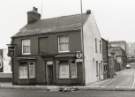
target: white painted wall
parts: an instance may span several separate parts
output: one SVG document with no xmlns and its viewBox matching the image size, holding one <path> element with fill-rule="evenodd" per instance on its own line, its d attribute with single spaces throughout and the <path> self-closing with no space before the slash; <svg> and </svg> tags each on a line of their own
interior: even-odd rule
<svg viewBox="0 0 135 97">
<path fill-rule="evenodd" d="M 90 14 L 88 19 L 86 23 L 85 23 L 83 27 L 84 43 L 84 55 L 85 59 L 84 57 L 85 65 L 85 83 L 88 84 L 95 81 L 97 81 L 100 79 L 95 75 L 97 75 L 96 70 L 96 61 L 98 61 L 100 63 L 102 60 L 102 53 L 99 52 L 100 48 L 100 44 L 101 36 L 100 34 L 94 18 L 93 14 Z M 95 52 L 95 39 L 96 37 L 98 41 L 97 43 L 98 53 Z"/>
<path fill-rule="evenodd" d="M 11 73 L 11 66 L 10 62 L 11 58 L 7 56 L 8 52 L 8 49 L 3 49 L 3 72 L 6 73 Z"/>
</svg>

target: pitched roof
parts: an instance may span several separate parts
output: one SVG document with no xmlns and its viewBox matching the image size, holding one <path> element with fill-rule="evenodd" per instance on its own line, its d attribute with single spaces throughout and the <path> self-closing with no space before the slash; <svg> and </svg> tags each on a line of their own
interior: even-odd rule
<svg viewBox="0 0 135 97">
<path fill-rule="evenodd" d="M 53 18 L 43 19 L 31 24 L 28 24 L 21 29 L 20 30 L 18 33 L 13 36 L 14 37 L 22 36 L 33 35 L 46 33 L 57 32 L 68 31 L 73 30 L 77 30 L 81 28 L 81 15 L 79 14 L 75 14 L 77 15 L 72 15 L 59 17 Z M 82 22 L 85 23 L 89 15 L 90 14 L 82 14 Z"/>
</svg>

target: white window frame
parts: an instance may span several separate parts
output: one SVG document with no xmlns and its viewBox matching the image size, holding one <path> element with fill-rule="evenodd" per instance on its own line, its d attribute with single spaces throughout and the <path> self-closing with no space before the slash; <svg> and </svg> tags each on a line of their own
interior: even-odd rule
<svg viewBox="0 0 135 97">
<path fill-rule="evenodd" d="M 62 35 L 58 36 L 58 51 L 59 53 L 70 52 L 69 39 L 69 37 L 65 35 Z M 62 51 L 60 49 L 60 37 L 68 37 L 68 50 Z"/>
<path fill-rule="evenodd" d="M 22 41 L 22 55 L 30 55 L 31 54 L 31 40 L 29 39 L 25 39 L 23 40 Z M 29 43 L 29 45 L 30 49 L 29 47 L 30 51 L 30 52 L 26 53 L 24 53 L 24 47 L 23 49 L 24 44 L 27 40 Z"/>
</svg>

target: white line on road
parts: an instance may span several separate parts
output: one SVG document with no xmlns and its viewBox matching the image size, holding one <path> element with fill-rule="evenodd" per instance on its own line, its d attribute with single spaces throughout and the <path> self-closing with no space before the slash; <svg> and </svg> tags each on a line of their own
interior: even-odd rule
<svg viewBox="0 0 135 97">
<path fill-rule="evenodd" d="M 132 87 L 130 88 L 134 88 L 135 82 L 135 73 L 134 71 L 133 82 Z"/>
</svg>

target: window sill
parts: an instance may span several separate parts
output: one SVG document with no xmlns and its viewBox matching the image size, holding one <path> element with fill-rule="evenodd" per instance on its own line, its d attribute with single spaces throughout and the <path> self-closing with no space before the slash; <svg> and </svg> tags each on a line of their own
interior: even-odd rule
<svg viewBox="0 0 135 97">
<path fill-rule="evenodd" d="M 69 51 L 58 51 L 58 53 L 67 53 L 71 51 Z"/>
<path fill-rule="evenodd" d="M 22 53 L 22 55 L 31 55 L 31 53 Z"/>
<path fill-rule="evenodd" d="M 19 80 L 28 80 L 28 78 L 19 78 Z"/>
</svg>

